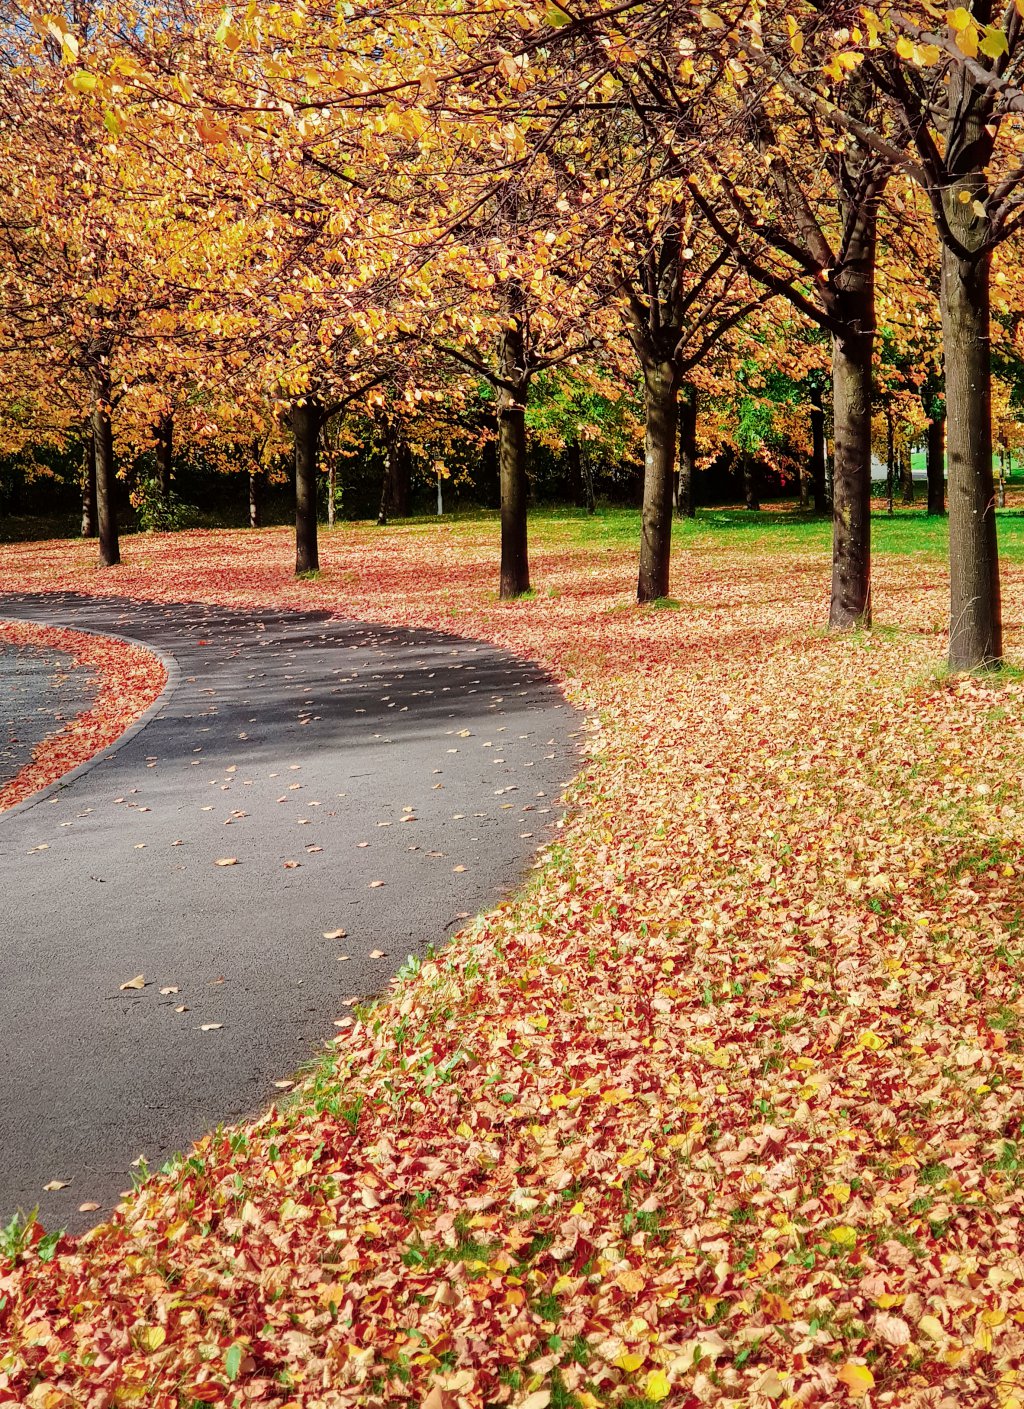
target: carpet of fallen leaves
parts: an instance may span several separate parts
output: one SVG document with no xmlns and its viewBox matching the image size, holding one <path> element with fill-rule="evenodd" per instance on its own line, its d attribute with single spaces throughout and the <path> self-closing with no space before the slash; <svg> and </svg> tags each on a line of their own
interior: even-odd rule
<svg viewBox="0 0 1024 1409">
<path fill-rule="evenodd" d="M 0 619 L 0 642 L 52 648 L 67 653 L 77 665 L 85 666 L 98 681 L 99 687 L 92 705 L 34 748 L 31 761 L 0 789 L 0 812 L 14 806 L 110 746 L 153 704 L 163 689 L 168 675 L 164 666 L 153 653 L 135 644 L 80 631 Z"/>
<path fill-rule="evenodd" d="M 334 1054 L 287 1106 L 208 1138 L 87 1237 L 25 1252 L 0 1281 L 0 1403 L 51 1409 L 121 1405 L 419 1406 L 423 1409 L 621 1405 L 1020 1407 L 1024 1402 L 1024 1000 L 1019 979 L 1024 950 L 1024 685 L 1011 674 L 989 681 L 943 679 L 945 568 L 923 555 L 878 560 L 874 633 L 833 640 L 822 634 L 829 564 L 816 554 L 725 549 L 708 537 L 675 557 L 676 610 L 633 607 L 633 553 L 548 524 L 534 534 L 535 599 L 498 603 L 493 525 L 342 530 L 326 540 L 320 580 L 293 582 L 285 532 L 181 535 L 126 543 L 126 568 L 98 574 L 86 548 L 51 544 L 5 550 L 5 574 L 19 586 L 330 609 L 354 617 L 436 626 L 497 641 L 549 665 L 588 719 L 587 748 L 561 837 L 522 894 L 471 925 L 436 959 L 400 974 L 388 996 L 341 1031 Z M 1011 652 L 1020 650 L 1024 576 L 1012 565 L 1003 575 Z"/>
</svg>

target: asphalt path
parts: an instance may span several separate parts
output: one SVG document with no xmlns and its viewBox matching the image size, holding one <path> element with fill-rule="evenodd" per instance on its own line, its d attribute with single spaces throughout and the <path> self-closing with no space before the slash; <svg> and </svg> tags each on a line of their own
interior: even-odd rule
<svg viewBox="0 0 1024 1409">
<path fill-rule="evenodd" d="M 39 1205 L 43 1223 L 78 1230 L 101 1218 L 118 1200 L 140 1155 L 152 1169 L 213 1126 L 257 1111 L 275 1096 L 275 1080 L 287 1079 L 330 1040 L 355 998 L 379 992 L 408 955 L 421 955 L 517 884 L 559 818 L 559 794 L 577 767 L 577 717 L 541 669 L 483 644 L 426 632 L 369 626 L 311 614 L 246 613 L 208 606 L 50 595 L 0 597 L 0 616 L 91 629 L 148 644 L 165 656 L 169 686 L 143 724 L 91 763 L 0 818 L 0 1216 Z"/>
<path fill-rule="evenodd" d="M 95 697 L 97 682 L 89 669 L 76 664 L 71 654 L 45 646 L 14 644 L 0 640 L 0 788 L 32 760 L 35 747 L 89 707 Z"/>
</svg>

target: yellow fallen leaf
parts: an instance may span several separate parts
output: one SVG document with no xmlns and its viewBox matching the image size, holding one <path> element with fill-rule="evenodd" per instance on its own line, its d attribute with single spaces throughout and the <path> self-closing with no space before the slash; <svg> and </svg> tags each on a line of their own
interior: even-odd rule
<svg viewBox="0 0 1024 1409">
<path fill-rule="evenodd" d="M 347 933 L 344 929 L 340 928 L 327 932 L 323 932 L 324 939 L 333 940 L 347 937 Z"/>
<path fill-rule="evenodd" d="M 837 1379 L 846 1385 L 852 1398 L 861 1398 L 874 1386 L 875 1380 L 871 1371 L 867 1366 L 848 1361 L 838 1373 Z"/>
<path fill-rule="evenodd" d="M 214 864 L 218 867 L 224 867 L 233 866 L 239 864 L 237 858 L 230 857 L 232 858 L 221 858 L 216 860 Z"/>
<path fill-rule="evenodd" d="M 649 1401 L 657 1403 L 664 1399 L 669 1395 L 671 1388 L 668 1378 L 662 1370 L 655 1370 L 650 1373 L 647 1378 L 644 1392 L 646 1397 Z"/>
<path fill-rule="evenodd" d="M 145 986 L 145 979 L 143 974 L 139 974 L 130 980 L 123 983 L 119 986 L 119 991 L 136 990 L 142 990 Z"/>
<path fill-rule="evenodd" d="M 166 1330 L 160 1326 L 149 1326 L 139 1334 L 139 1343 L 146 1350 L 153 1352 L 161 1348 L 166 1340 Z"/>
<path fill-rule="evenodd" d="M 568 1103 L 568 1097 L 562 1094 L 556 1093 L 550 1097 L 549 1103 L 551 1110 L 556 1110 L 566 1106 Z"/>
<path fill-rule="evenodd" d="M 855 1229 L 847 1225 L 838 1225 L 830 1230 L 828 1235 L 831 1241 L 840 1247 L 851 1248 L 856 1245 L 857 1235 Z"/>
<path fill-rule="evenodd" d="M 929 1315 L 925 1315 L 920 1318 L 918 1324 L 921 1330 L 932 1339 L 937 1340 L 944 1339 L 946 1334 L 941 1323 L 935 1316 Z"/>
<path fill-rule="evenodd" d="M 633 1373 L 642 1365 L 646 1357 L 645 1353 L 625 1352 L 615 1358 L 612 1364 L 628 1373 Z"/>
<path fill-rule="evenodd" d="M 885 1044 L 883 1039 L 871 1029 L 867 1029 L 860 1034 L 857 1045 L 872 1051 L 880 1050 Z"/>
</svg>

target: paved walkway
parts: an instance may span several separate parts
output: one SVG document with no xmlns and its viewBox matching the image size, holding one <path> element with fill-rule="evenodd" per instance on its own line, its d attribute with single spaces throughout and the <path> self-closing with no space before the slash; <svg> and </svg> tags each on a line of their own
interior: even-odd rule
<svg viewBox="0 0 1024 1409">
<path fill-rule="evenodd" d="M 77 665 L 70 654 L 48 647 L 17 645 L 0 640 L 0 788 L 31 762 L 34 748 L 47 737 L 61 731 L 65 723 L 88 708 L 95 697 L 97 685 L 88 668 Z"/>
<path fill-rule="evenodd" d="M 0 885 L 5 900 L 0 940 L 0 1216 L 39 1204 L 45 1224 L 79 1229 L 102 1217 L 129 1184 L 131 1164 L 142 1154 L 153 1168 L 215 1124 L 254 1112 L 332 1036 L 350 998 L 379 991 L 408 954 L 421 954 L 519 881 L 535 848 L 550 835 L 561 787 L 576 769 L 575 716 L 544 673 L 489 646 L 418 631 L 377 628 L 309 615 L 236 612 L 213 607 L 51 596 L 0 598 L 0 615 L 115 632 L 154 646 L 173 659 L 170 686 L 146 726 L 62 788 L 0 816 Z M 76 1212 L 83 1201 L 101 1205 L 97 1212 Z M 121 989 L 141 974 L 145 987 Z"/>
</svg>

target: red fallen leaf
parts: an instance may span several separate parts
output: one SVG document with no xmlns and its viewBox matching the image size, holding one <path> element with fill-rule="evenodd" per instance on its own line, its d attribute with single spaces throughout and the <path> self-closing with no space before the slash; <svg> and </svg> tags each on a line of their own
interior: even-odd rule
<svg viewBox="0 0 1024 1409">
<path fill-rule="evenodd" d="M 187 1390 L 194 1400 L 207 1404 L 215 1403 L 225 1397 L 226 1389 L 219 1385 L 208 1381 L 198 1385 L 193 1385 Z"/>
</svg>

